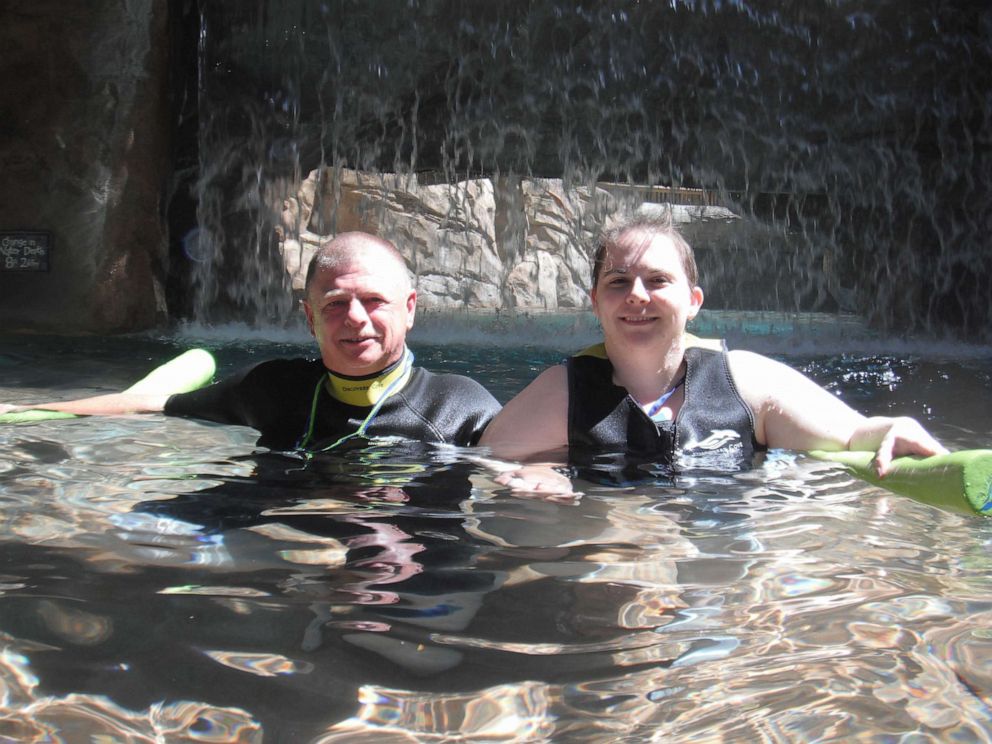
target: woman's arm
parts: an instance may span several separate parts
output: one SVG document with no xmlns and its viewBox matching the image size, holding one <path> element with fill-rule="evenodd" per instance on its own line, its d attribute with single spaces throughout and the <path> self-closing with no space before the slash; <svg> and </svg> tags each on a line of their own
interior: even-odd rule
<svg viewBox="0 0 992 744">
<path fill-rule="evenodd" d="M 490 448 L 497 457 L 514 459 L 523 458 L 567 446 L 568 441 L 567 428 L 568 394 L 566 368 L 561 364 L 546 370 L 504 406 L 488 426 L 482 436 L 479 444 Z"/>
<path fill-rule="evenodd" d="M 947 451 L 912 418 L 866 417 L 851 408 L 841 400 L 796 370 L 769 358 L 748 351 L 731 351 L 728 356 L 731 372 L 739 391 L 755 415 L 755 431 L 758 441 L 770 447 L 798 450 L 870 450 L 876 452 L 876 469 L 879 475 L 885 475 L 894 456 L 909 455 L 929 456 Z"/>
<path fill-rule="evenodd" d="M 487 460 L 486 464 L 498 473 L 496 481 L 516 491 L 535 493 L 547 497 L 575 497 L 569 478 L 556 469 L 556 462 L 533 462 L 535 455 L 564 449 L 568 443 L 567 422 L 568 403 L 567 370 L 562 364 L 544 371 L 506 405 L 487 427 L 479 444 L 489 448 L 493 455 L 501 460 L 524 460 L 525 464 L 502 462 Z"/>
</svg>

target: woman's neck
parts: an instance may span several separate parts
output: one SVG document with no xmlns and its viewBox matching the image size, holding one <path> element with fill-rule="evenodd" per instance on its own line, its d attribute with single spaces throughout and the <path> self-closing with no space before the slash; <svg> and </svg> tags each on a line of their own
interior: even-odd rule
<svg viewBox="0 0 992 744">
<path fill-rule="evenodd" d="M 606 341 L 606 351 L 614 370 L 614 383 L 625 388 L 639 404 L 646 404 L 656 400 L 678 383 L 683 374 L 684 350 L 684 343 L 679 339 L 666 349 L 651 348 L 629 349 L 612 353 L 610 344 Z"/>
</svg>

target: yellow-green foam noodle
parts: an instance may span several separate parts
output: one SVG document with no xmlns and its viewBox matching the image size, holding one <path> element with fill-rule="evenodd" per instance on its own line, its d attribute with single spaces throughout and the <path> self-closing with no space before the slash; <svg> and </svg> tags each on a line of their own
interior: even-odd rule
<svg viewBox="0 0 992 744">
<path fill-rule="evenodd" d="M 77 414 L 39 409 L 30 409 L 32 410 L 19 411 L 0 414 L 0 424 L 20 424 L 51 420 L 77 418 Z"/>
<path fill-rule="evenodd" d="M 123 392 L 141 394 L 163 394 L 170 395 L 199 389 L 211 381 L 216 369 L 214 357 L 206 350 L 197 348 L 189 350 L 155 369 L 146 376 L 128 388 Z"/>
<path fill-rule="evenodd" d="M 928 504 L 960 512 L 992 516 L 992 449 L 973 449 L 922 458 L 912 457 L 900 457 L 893 460 L 891 470 L 884 478 L 879 478 L 873 467 L 874 452 L 841 452 L 813 451 L 809 454 L 819 459 L 837 462 L 858 477 L 870 483 Z"/>
</svg>

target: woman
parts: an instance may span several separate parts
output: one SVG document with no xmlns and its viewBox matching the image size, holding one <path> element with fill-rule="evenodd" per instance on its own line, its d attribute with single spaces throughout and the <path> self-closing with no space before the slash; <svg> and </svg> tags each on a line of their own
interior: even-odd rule
<svg viewBox="0 0 992 744">
<path fill-rule="evenodd" d="M 592 306 L 603 328 L 604 343 L 543 372 L 501 410 L 487 428 L 481 440 L 497 457 L 520 460 L 567 447 L 590 447 L 647 454 L 675 465 L 702 455 L 702 463 L 746 463 L 754 450 L 769 448 L 876 451 L 875 466 L 881 476 L 887 472 L 894 455 L 934 455 L 947 451 L 912 418 L 864 417 L 796 370 L 753 352 L 705 349 L 686 332 L 686 324 L 697 315 L 703 300 L 692 250 L 667 218 L 636 217 L 603 236 L 594 259 Z M 564 481 L 547 463 L 528 466 L 502 476 L 501 481 L 520 489 L 558 491 L 566 488 Z"/>
</svg>

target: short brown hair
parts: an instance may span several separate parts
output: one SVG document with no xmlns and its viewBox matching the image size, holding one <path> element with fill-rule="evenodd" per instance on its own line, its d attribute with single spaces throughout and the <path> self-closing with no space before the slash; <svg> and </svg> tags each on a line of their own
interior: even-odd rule
<svg viewBox="0 0 992 744">
<path fill-rule="evenodd" d="M 614 226 L 602 232 L 597 241 L 593 264 L 592 287 L 596 288 L 608 248 L 617 244 L 623 234 L 636 230 L 642 230 L 647 233 L 669 237 L 677 251 L 690 286 L 698 286 L 699 274 L 693 249 L 675 226 L 670 210 L 665 210 L 659 214 L 653 215 L 638 213 L 624 218 Z"/>
<path fill-rule="evenodd" d="M 400 271 L 402 276 L 402 281 L 409 285 L 410 279 L 405 259 L 393 243 L 383 238 L 367 233 L 355 231 L 342 233 L 321 245 L 309 262 L 304 287 L 304 294 L 308 297 L 312 282 L 319 269 L 334 269 L 351 261 L 356 254 L 369 250 L 380 250 L 388 260 L 392 260 Z"/>
</svg>

